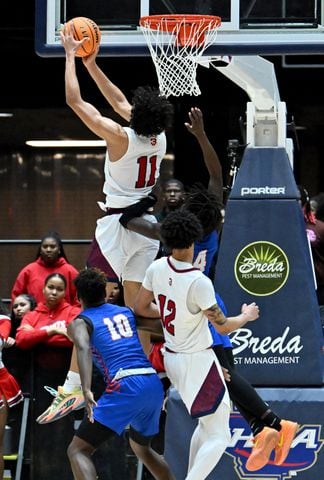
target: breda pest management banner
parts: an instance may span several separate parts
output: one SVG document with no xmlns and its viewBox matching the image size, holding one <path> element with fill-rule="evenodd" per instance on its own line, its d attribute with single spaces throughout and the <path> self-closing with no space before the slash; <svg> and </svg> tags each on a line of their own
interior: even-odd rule
<svg viewBox="0 0 324 480">
<path fill-rule="evenodd" d="M 261 316 L 230 335 L 234 351 L 236 365 L 241 374 L 254 385 L 265 386 L 322 386 L 321 349 L 323 342 L 311 257 L 303 216 L 299 200 L 300 196 L 285 148 L 247 148 L 226 206 L 225 219 L 216 267 L 214 285 L 224 300 L 230 316 L 239 314 L 242 303 L 258 302 Z"/>
</svg>

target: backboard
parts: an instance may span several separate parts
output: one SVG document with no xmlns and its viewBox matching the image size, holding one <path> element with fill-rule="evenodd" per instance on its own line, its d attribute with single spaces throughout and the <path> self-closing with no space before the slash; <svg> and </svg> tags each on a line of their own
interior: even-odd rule
<svg viewBox="0 0 324 480">
<path fill-rule="evenodd" d="M 100 56 L 149 56 L 149 52 L 143 35 L 139 27 L 139 18 L 146 15 L 167 14 L 197 14 L 216 15 L 222 17 L 222 23 L 215 41 L 206 51 L 206 55 L 270 55 L 293 54 L 324 54 L 324 0 L 167 0 L 110 0 L 106 2 L 99 0 L 36 0 L 35 50 L 39 56 L 63 56 L 64 52 L 60 42 L 59 31 L 61 24 L 76 16 L 85 16 L 93 19 L 100 27 L 102 34 Z"/>
</svg>

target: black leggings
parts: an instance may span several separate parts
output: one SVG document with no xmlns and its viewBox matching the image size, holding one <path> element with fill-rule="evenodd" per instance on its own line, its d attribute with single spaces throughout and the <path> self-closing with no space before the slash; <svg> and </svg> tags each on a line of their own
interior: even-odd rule
<svg viewBox="0 0 324 480">
<path fill-rule="evenodd" d="M 230 398 L 236 406 L 242 415 L 249 424 L 256 418 L 262 420 L 269 409 L 269 407 L 261 398 L 256 391 L 253 386 L 237 373 L 234 366 L 234 359 L 232 351 L 232 348 L 225 348 L 221 345 L 212 347 L 222 367 L 226 368 L 229 371 L 231 378 L 230 382 L 226 382 Z"/>
</svg>

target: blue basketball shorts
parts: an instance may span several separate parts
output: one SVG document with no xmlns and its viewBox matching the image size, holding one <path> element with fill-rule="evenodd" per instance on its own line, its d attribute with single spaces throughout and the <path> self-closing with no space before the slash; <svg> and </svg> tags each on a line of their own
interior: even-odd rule
<svg viewBox="0 0 324 480">
<path fill-rule="evenodd" d="M 111 392 L 106 392 L 100 397 L 94 410 L 94 419 L 119 434 L 120 434 L 129 426 L 144 436 L 152 436 L 158 433 L 159 429 L 159 421 L 164 397 L 163 386 L 157 374 L 149 374 L 147 375 L 136 375 L 123 378 L 117 381 L 121 387 Z"/>
</svg>

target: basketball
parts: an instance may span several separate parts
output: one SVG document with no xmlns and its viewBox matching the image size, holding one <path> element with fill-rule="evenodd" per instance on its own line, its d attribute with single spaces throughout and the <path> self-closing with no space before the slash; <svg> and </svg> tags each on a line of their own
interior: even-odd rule
<svg viewBox="0 0 324 480">
<path fill-rule="evenodd" d="M 70 20 L 67 25 L 71 26 L 71 30 L 73 34 L 74 40 L 82 40 L 83 38 L 87 38 L 83 43 L 78 49 L 76 53 L 76 57 L 85 57 L 93 53 L 96 49 L 100 42 L 101 37 L 101 33 L 99 28 L 97 24 L 92 20 L 86 17 L 75 17 Z"/>
</svg>

